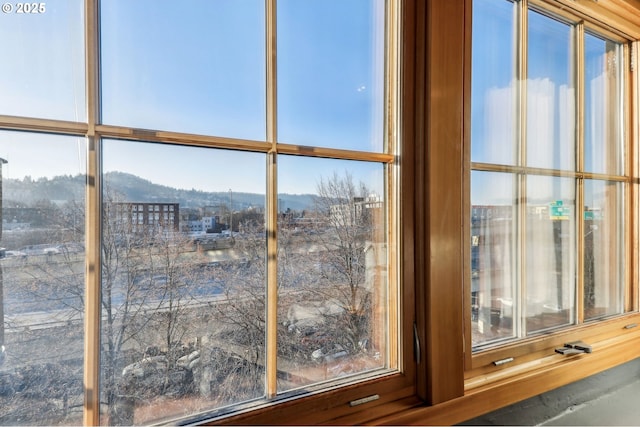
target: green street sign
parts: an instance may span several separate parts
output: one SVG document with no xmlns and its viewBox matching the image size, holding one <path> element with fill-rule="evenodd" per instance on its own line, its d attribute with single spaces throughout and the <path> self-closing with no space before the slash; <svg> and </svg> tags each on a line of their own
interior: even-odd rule
<svg viewBox="0 0 640 427">
<path fill-rule="evenodd" d="M 563 207 L 563 201 L 559 200 L 551 203 L 550 205 L 549 216 L 551 220 L 569 220 L 570 218 L 571 211 L 570 207 Z"/>
</svg>

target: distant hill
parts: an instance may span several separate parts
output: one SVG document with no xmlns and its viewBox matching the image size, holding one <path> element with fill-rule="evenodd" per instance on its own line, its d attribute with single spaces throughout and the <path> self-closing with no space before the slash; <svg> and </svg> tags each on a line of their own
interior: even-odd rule
<svg viewBox="0 0 640 427">
<path fill-rule="evenodd" d="M 187 190 L 156 184 L 132 174 L 120 172 L 107 172 L 104 177 L 103 185 L 107 192 L 112 191 L 125 201 L 132 202 L 166 202 L 179 203 L 181 207 L 192 208 L 224 204 L 228 205 L 231 195 L 234 209 L 243 209 L 251 206 L 258 207 L 265 207 L 265 196 L 253 193 L 233 192 L 224 191 L 218 192 L 206 192 L 193 189 Z M 24 206 L 33 206 L 41 201 L 48 201 L 61 202 L 84 199 L 85 190 L 85 177 L 81 175 L 67 175 L 50 178 L 39 178 L 35 181 L 29 177 L 21 179 L 4 179 L 3 186 L 3 193 L 4 205 L 11 204 L 16 204 Z M 304 210 L 313 206 L 313 195 L 305 194 L 301 195 L 281 194 L 277 196 L 281 204 L 280 209 Z"/>
</svg>

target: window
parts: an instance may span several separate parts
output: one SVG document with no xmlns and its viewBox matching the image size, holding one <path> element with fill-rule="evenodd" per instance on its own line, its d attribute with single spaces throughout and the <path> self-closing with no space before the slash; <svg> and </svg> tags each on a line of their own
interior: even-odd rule
<svg viewBox="0 0 640 427">
<path fill-rule="evenodd" d="M 495 0 L 473 0 L 471 132 L 471 279 L 471 344 L 475 352 L 622 314 L 629 308 L 629 255 L 631 177 L 627 128 L 625 120 L 628 60 L 629 52 L 625 39 L 604 29 L 593 26 L 566 12 L 538 2 Z"/>
<path fill-rule="evenodd" d="M 0 104 L 0 114 L 6 115 L 35 117 L 78 122 L 87 120 L 85 87 L 83 83 L 84 67 L 84 40 L 82 23 L 84 19 L 83 2 L 79 0 L 71 0 L 63 4 L 45 5 L 45 13 L 20 13 L 16 10 L 6 14 L 1 26 L 0 35 L 4 38 L 19 40 L 6 51 L 8 60 L 0 73 L 0 90 L 3 94 Z"/>
<path fill-rule="evenodd" d="M 637 357 L 638 292 L 637 73 L 633 72 L 640 34 L 637 8 L 627 1 L 577 2 L 572 0 L 348 1 L 233 0 L 173 2 L 86 1 L 50 4 L 19 15 L 6 6 L 0 17 L 0 34 L 9 41 L 0 72 L 0 157 L 3 207 L 0 258 L 2 308 L 0 424 L 213 423 L 254 424 L 451 424 Z M 575 338 L 595 343 L 593 355 L 564 358 L 553 349 Z M 485 40 L 471 50 L 471 28 Z"/>
<path fill-rule="evenodd" d="M 413 306 L 401 293 L 399 126 L 399 1 L 326 1 L 195 0 L 178 3 L 112 1 L 49 5 L 35 16 L 4 13 L 0 33 L 11 39 L 23 34 L 24 46 L 11 50 L 0 83 L 12 91 L 0 103 L 0 164 L 4 173 L 1 244 L 7 249 L 0 263 L 0 282 L 4 290 L 2 373 L 7 392 L 0 393 L 0 424 L 135 424 L 191 422 L 250 412 L 284 401 L 301 412 L 314 405 L 305 397 L 327 392 L 341 409 L 337 415 L 313 407 L 314 420 L 356 413 L 381 403 L 412 395 L 413 377 L 405 375 L 413 356 L 398 334 Z"/>
<path fill-rule="evenodd" d="M 0 397 L 1 404 L 0 419 L 3 424 L 15 423 L 34 424 L 38 421 L 52 423 L 66 416 L 79 422 L 83 400 L 83 373 L 84 269 L 84 196 L 86 141 L 84 137 L 2 130 L 0 134 L 2 199 L 1 238 L 4 253 L 0 261 L 0 346 L 3 391 Z"/>
</svg>

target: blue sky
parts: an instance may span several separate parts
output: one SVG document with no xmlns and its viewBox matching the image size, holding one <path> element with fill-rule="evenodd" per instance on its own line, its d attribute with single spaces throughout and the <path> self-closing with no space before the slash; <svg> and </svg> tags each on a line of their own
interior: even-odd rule
<svg viewBox="0 0 640 427">
<path fill-rule="evenodd" d="M 258 140 L 265 140 L 266 109 L 264 0 L 195 0 L 185 1 L 151 0 L 110 0 L 102 2 L 102 121 L 107 124 Z M 382 70 L 383 39 L 373 37 L 375 25 L 381 25 L 382 0 L 278 0 L 278 116 L 279 140 L 287 143 L 373 151 L 382 151 L 383 74 L 373 70 Z M 5 45 L 5 60 L 0 68 L 0 114 L 77 121 L 86 121 L 84 80 L 83 7 L 82 0 L 56 0 L 46 2 L 47 12 L 37 15 L 0 14 L 0 38 L 14 41 Z M 264 192 L 264 154 L 105 141 L 104 169 L 129 172 L 158 183 L 208 191 L 227 190 L 232 181 L 239 191 Z M 9 159 L 5 174 L 13 178 L 82 173 L 82 138 L 0 132 L 0 156 Z M 380 165 L 352 164 L 328 160 L 306 161 L 300 158 L 285 158 L 279 180 L 280 192 L 297 193 L 314 192 L 318 177 L 349 169 L 357 180 L 381 181 Z"/>
<path fill-rule="evenodd" d="M 0 114 L 59 119 L 73 121 L 86 121 L 84 75 L 83 3 L 81 0 L 55 0 L 46 2 L 46 12 L 42 14 L 34 14 L 0 13 L 0 38 L 3 42 L 2 52 L 3 58 L 0 70 Z"/>
<path fill-rule="evenodd" d="M 194 0 L 177 2 L 166 0 L 111 0 L 102 2 L 102 121 L 107 124 L 258 140 L 266 138 L 266 82 L 264 0 Z M 381 24 L 382 0 L 278 0 L 278 139 L 286 143 L 374 151 L 383 149 L 383 39 L 374 37 L 374 27 Z M 37 15 L 0 14 L 0 38 L 13 41 L 4 45 L 5 60 L 0 68 L 0 114 L 78 121 L 86 121 L 84 84 L 83 5 L 82 0 L 55 0 L 46 3 L 46 13 Z M 472 161 L 513 164 L 514 153 L 511 139 L 515 117 L 513 113 L 514 51 L 513 2 L 494 0 L 474 1 L 474 25 L 472 107 Z M 226 190 L 232 180 L 240 191 L 264 192 L 265 155 L 106 141 L 104 169 L 131 172 L 157 183 L 206 190 L 218 184 Z M 540 88 L 553 87 L 553 105 L 557 105 L 561 86 L 573 90 L 569 58 L 573 49 L 569 25 L 529 12 L 529 76 Z M 30 137 L 6 132 L 0 139 L 0 155 L 11 161 L 6 173 L 36 177 L 85 171 L 77 165 L 80 139 L 42 136 Z M 529 145 L 533 166 L 573 168 L 572 137 L 553 114 L 548 117 L 534 115 L 529 118 L 539 139 Z M 312 193 L 319 178 L 344 169 L 343 163 L 328 160 L 308 162 L 297 158 L 285 160 L 288 169 L 281 171 L 280 192 Z M 605 41 L 587 34 L 587 79 L 597 78 Z M 354 164 L 348 167 L 357 179 L 380 181 L 376 165 Z M 586 161 L 589 166 L 603 148 L 591 137 L 592 127 L 587 127 Z M 587 85 L 587 100 L 591 99 L 591 85 Z M 318 179 L 295 179 L 315 174 Z M 549 127 L 547 136 L 538 132 Z M 567 118 L 573 113 L 565 108 Z"/>
</svg>

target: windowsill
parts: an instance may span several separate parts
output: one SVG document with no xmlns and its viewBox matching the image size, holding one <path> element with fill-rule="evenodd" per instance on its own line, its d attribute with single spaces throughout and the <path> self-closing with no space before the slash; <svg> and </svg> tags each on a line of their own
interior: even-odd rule
<svg viewBox="0 0 640 427">
<path fill-rule="evenodd" d="M 465 382 L 465 395 L 433 406 L 427 406 L 415 397 L 398 394 L 391 396 L 387 395 L 376 405 L 366 409 L 349 413 L 337 410 L 334 417 L 324 421 L 332 424 L 347 425 L 365 424 L 372 425 L 453 425 L 520 401 L 571 383 L 640 357 L 640 327 L 624 331 L 616 336 L 611 335 L 598 341 L 591 342 L 593 353 L 569 356 L 553 353 L 539 359 L 510 367 L 506 366 L 494 373 L 468 378 Z M 331 395 L 311 401 L 317 409 L 330 403 Z M 269 408 L 265 408 L 263 422 L 270 425 L 276 418 Z M 255 417 L 227 419 L 224 423 L 241 421 L 261 422 L 259 414 Z M 300 420 L 306 417 L 302 411 L 297 419 L 281 419 L 280 424 L 300 424 Z M 616 320 L 615 325 L 625 320 L 627 324 L 639 319 L 640 315 L 636 314 Z M 270 408 L 279 413 L 282 408 Z M 351 392 L 358 392 L 356 386 Z"/>
<path fill-rule="evenodd" d="M 420 403 L 415 396 L 415 388 L 412 378 L 402 373 L 387 372 L 376 378 L 359 383 L 344 384 L 331 390 L 320 389 L 305 396 L 283 398 L 250 408 L 245 411 L 207 419 L 205 414 L 196 424 L 207 425 L 287 425 L 328 424 L 346 425 L 366 423 L 370 419 L 381 417 L 389 413 L 396 413 L 399 409 L 414 406 Z M 359 405 L 350 405 L 350 403 L 361 399 L 364 403 Z M 366 399 L 375 395 L 376 399 Z M 412 402 L 408 406 L 406 402 Z"/>
<path fill-rule="evenodd" d="M 635 312 L 609 318 L 592 321 L 549 334 L 540 334 L 529 338 L 476 353 L 471 356 L 471 363 L 465 374 L 465 380 L 469 380 L 501 371 L 512 369 L 517 365 L 526 364 L 535 364 L 539 359 L 554 355 L 554 348 L 561 347 L 567 342 L 581 340 L 587 343 L 592 344 L 612 338 L 630 335 L 640 330 L 640 326 L 636 328 L 627 328 L 628 325 L 640 324 L 640 314 Z M 514 362 L 495 367 L 493 362 L 513 357 Z"/>
<path fill-rule="evenodd" d="M 621 351 L 631 342 L 636 342 L 640 341 L 640 329 L 633 329 L 619 335 L 596 342 L 590 343 L 593 349 L 592 353 L 586 353 L 568 356 L 556 353 L 553 349 L 547 351 L 548 355 L 537 358 L 511 367 L 507 366 L 502 369 L 486 374 L 478 375 L 470 378 L 465 381 L 465 394 L 473 393 L 487 387 L 525 375 L 534 375 L 537 370 L 548 370 L 569 363 L 573 364 L 577 362 L 581 359 L 586 359 L 595 354 L 609 350 L 612 352 Z"/>
<path fill-rule="evenodd" d="M 434 406 L 407 406 L 388 416 L 375 420 L 373 424 L 384 425 L 453 425 L 520 401 L 571 383 L 640 357 L 640 328 L 592 343 L 593 353 L 570 356 L 554 354 L 536 361 L 501 369 L 499 374 L 483 375 L 467 379 L 465 383 L 465 395 Z"/>
</svg>

